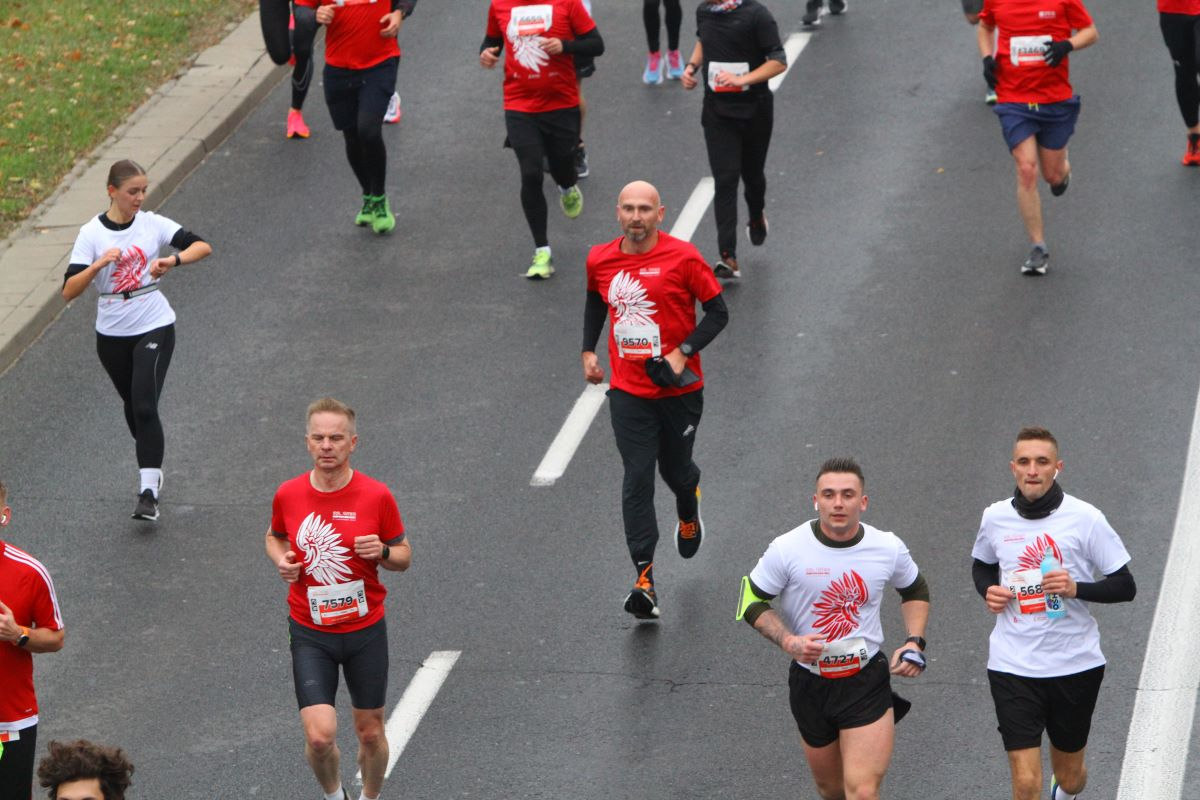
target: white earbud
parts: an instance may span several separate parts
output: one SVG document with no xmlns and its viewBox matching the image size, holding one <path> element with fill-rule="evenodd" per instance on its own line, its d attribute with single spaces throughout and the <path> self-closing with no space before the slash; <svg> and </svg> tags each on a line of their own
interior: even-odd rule
<svg viewBox="0 0 1200 800">
<path fill-rule="evenodd" d="M 0 516 L 0 524 L 6 524 L 8 520 L 8 516 L 6 515 L 2 515 L 4 516 Z"/>
<path fill-rule="evenodd" d="M 814 511 L 819 511 L 819 508 L 817 503 L 815 502 L 814 501 L 813 506 Z"/>
<path fill-rule="evenodd" d="M 1057 468 L 1054 474 L 1053 479 L 1057 479 L 1057 478 L 1059 474 L 1059 470 L 1058 472 Z"/>
</svg>

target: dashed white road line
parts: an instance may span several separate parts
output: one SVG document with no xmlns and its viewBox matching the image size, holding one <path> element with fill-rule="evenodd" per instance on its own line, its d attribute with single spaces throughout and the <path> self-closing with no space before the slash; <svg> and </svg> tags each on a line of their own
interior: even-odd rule
<svg viewBox="0 0 1200 800">
<path fill-rule="evenodd" d="M 1135 701 L 1117 794 L 1118 800 L 1181 800 L 1200 677 L 1196 666 L 1200 659 L 1200 582 L 1195 578 L 1200 570 L 1200 398 L 1193 419 L 1178 511 Z"/>
<path fill-rule="evenodd" d="M 552 486 L 564 473 L 605 399 L 609 384 L 587 386 L 577 400 L 533 475 L 529 485 L 536 487 Z M 713 177 L 704 177 L 699 182 L 682 208 L 670 234 L 675 237 L 689 242 L 714 196 L 715 187 Z M 784 72 L 769 81 L 770 90 L 776 91 L 811 38 L 810 33 L 792 33 L 783 45 L 789 62 Z"/>
</svg>

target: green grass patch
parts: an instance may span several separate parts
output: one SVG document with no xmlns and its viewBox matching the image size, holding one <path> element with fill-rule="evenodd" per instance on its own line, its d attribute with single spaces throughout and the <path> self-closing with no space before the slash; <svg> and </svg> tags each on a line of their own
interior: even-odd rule
<svg viewBox="0 0 1200 800">
<path fill-rule="evenodd" d="M 53 190 L 80 157 L 94 148 L 135 109 L 197 53 L 222 38 L 228 23 L 244 19 L 257 5 L 256 0 L 52 0 L 6 0 L 0 6 L 0 238 L 6 235 Z"/>
</svg>

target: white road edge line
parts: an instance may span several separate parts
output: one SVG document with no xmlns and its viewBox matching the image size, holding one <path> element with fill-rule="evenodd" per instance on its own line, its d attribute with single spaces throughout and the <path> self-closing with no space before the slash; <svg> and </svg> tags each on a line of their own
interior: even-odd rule
<svg viewBox="0 0 1200 800">
<path fill-rule="evenodd" d="M 414 675 L 396 707 L 388 718 L 385 729 L 389 750 L 389 756 L 384 778 L 390 777 L 396 763 L 462 652 L 456 650 L 432 651 Z M 361 770 L 356 777 L 356 784 L 361 786 Z"/>
<path fill-rule="evenodd" d="M 1116 800 L 1143 800 L 1150 797 L 1171 800 L 1181 799 L 1200 676 L 1195 666 L 1200 659 L 1200 638 L 1195 634 L 1200 624 L 1200 581 L 1195 580 L 1200 567 L 1200 401 L 1199 397 L 1191 431 L 1178 511 L 1142 669 L 1129 729 Z"/>
<path fill-rule="evenodd" d="M 534 473 L 529 485 L 535 487 L 553 486 L 564 473 L 604 401 L 608 384 L 587 386 L 576 402 Z M 670 233 L 673 237 L 689 242 L 715 195 L 715 183 L 710 175 L 700 180 L 680 212 Z M 813 36 L 808 33 L 791 33 L 784 45 L 788 61 L 785 71 L 769 81 L 770 90 L 775 91 L 790 71 L 796 60 Z"/>
</svg>

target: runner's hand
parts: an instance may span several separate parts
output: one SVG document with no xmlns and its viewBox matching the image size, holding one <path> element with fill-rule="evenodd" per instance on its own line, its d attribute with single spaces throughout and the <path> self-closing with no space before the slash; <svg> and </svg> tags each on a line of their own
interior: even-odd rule
<svg viewBox="0 0 1200 800">
<path fill-rule="evenodd" d="M 396 38 L 402 25 L 403 19 L 403 12 L 398 9 L 382 16 L 379 21 L 382 27 L 380 32 L 380 36 L 386 38 Z"/>
<path fill-rule="evenodd" d="M 986 595 L 984 599 L 989 611 L 995 614 L 999 614 L 1003 612 L 1008 603 L 1014 596 L 1007 588 L 999 585 L 993 585 L 988 587 Z"/>
<path fill-rule="evenodd" d="M 593 352 L 586 352 L 582 354 L 582 361 L 585 380 L 591 384 L 599 384 L 603 382 L 605 378 L 605 371 L 599 364 L 598 356 Z"/>
<path fill-rule="evenodd" d="M 1077 595 L 1077 583 L 1064 568 L 1046 573 L 1043 577 L 1042 586 L 1044 592 L 1074 599 Z"/>
<path fill-rule="evenodd" d="M 781 648 L 799 662 L 809 664 L 816 663 L 824 649 L 824 641 L 826 637 L 822 634 L 816 634 L 798 635 L 792 634 L 784 637 L 781 643 Z"/>
<path fill-rule="evenodd" d="M 681 376 L 686 368 L 687 358 L 678 347 L 676 349 L 666 354 L 665 359 L 670 365 L 672 369 L 677 376 Z"/>
<path fill-rule="evenodd" d="M 159 279 L 170 269 L 175 265 L 175 258 L 173 255 L 168 257 L 155 259 L 152 263 L 149 271 L 152 278 Z"/>
<path fill-rule="evenodd" d="M 354 548 L 356 555 L 367 560 L 382 560 L 383 545 L 379 535 L 373 535 L 359 536 L 355 537 L 354 544 Z"/>
<path fill-rule="evenodd" d="M 996 62 L 994 57 L 990 55 L 982 58 L 983 68 L 983 75 L 986 82 L 990 89 L 994 90 L 997 86 L 996 69 Z"/>
<path fill-rule="evenodd" d="M 298 581 L 302 564 L 296 560 L 296 552 L 289 550 L 281 557 L 277 563 L 277 567 L 282 579 L 290 583 Z"/>
<path fill-rule="evenodd" d="M 923 670 L 915 664 L 901 659 L 903 653 L 907 650 L 913 650 L 921 652 L 916 643 L 910 642 L 897 649 L 894 653 L 891 661 L 890 670 L 892 674 L 905 677 L 916 677 L 922 674 Z"/>
<path fill-rule="evenodd" d="M 483 67 L 489 69 L 493 69 L 500 60 L 500 45 L 495 47 L 483 49 L 480 53 L 480 62 Z"/>
<path fill-rule="evenodd" d="M 1075 47 L 1069 39 L 1064 39 L 1050 42 L 1043 54 L 1043 58 L 1048 65 L 1052 67 L 1057 67 Z"/>
<path fill-rule="evenodd" d="M 121 252 L 120 248 L 114 247 L 105 251 L 96 263 L 97 268 L 101 268 L 111 263 L 116 263 L 121 258 Z"/>
<path fill-rule="evenodd" d="M 714 83 L 718 86 L 733 87 L 740 87 L 744 85 L 743 76 L 739 76 L 725 71 L 719 71 L 714 79 Z"/>
<path fill-rule="evenodd" d="M 686 90 L 691 90 L 695 88 L 698 83 L 694 73 L 699 70 L 690 70 L 686 66 L 680 79 L 682 87 Z"/>
<path fill-rule="evenodd" d="M 9 608 L 0 601 L 0 639 L 7 641 L 17 642 L 21 634 L 21 627 L 16 622 L 14 616 Z"/>
<path fill-rule="evenodd" d="M 563 53 L 563 43 L 561 39 L 557 38 L 553 38 L 539 37 L 539 43 L 544 52 L 550 55 L 557 55 Z"/>
<path fill-rule="evenodd" d="M 322 25 L 329 25 L 333 21 L 334 15 L 334 6 L 330 5 L 322 5 L 316 9 L 316 21 Z"/>
</svg>

